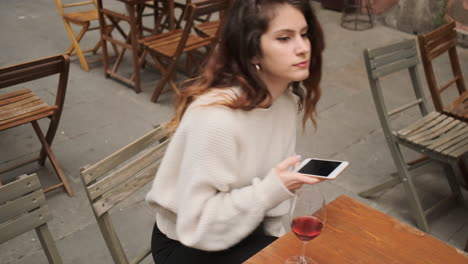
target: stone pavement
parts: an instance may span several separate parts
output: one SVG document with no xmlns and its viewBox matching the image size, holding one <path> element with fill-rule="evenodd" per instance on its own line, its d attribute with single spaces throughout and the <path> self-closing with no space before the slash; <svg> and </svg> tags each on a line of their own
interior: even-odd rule
<svg viewBox="0 0 468 264">
<path fill-rule="evenodd" d="M 69 198 L 63 190 L 57 190 L 47 194 L 48 203 L 54 217 L 49 226 L 65 263 L 113 263 L 101 236 L 79 177 L 79 171 L 82 166 L 94 163 L 149 131 L 154 125 L 168 121 L 172 115 L 174 97 L 172 93 L 164 93 L 156 104 L 150 102 L 150 97 L 159 74 L 152 69 L 142 70 L 142 93 L 136 95 L 133 90 L 113 80 L 104 78 L 102 65 L 98 63 L 91 64 L 91 72 L 83 72 L 77 59 L 72 58 L 66 103 L 53 149 L 76 195 Z M 325 32 L 327 48 L 324 56 L 323 95 L 318 107 L 318 128 L 315 132 L 308 124 L 306 132 L 298 131 L 297 153 L 305 157 L 316 157 L 349 160 L 350 168 L 336 180 L 322 183 L 321 187 L 329 202 L 344 193 L 410 225 L 414 225 L 402 184 L 379 194 L 374 199 L 363 199 L 357 196 L 358 192 L 388 179 L 395 169 L 383 135 L 373 103 L 363 61 L 362 50 L 385 45 L 414 36 L 379 25 L 370 30 L 359 32 L 345 30 L 339 26 L 340 13 L 316 7 Z M 0 2 L 0 67 L 22 62 L 63 52 L 68 48 L 70 42 L 53 1 L 6 0 Z M 147 188 L 132 196 L 125 205 L 115 210 L 115 224 L 124 241 L 124 247 L 132 258 L 136 249 L 148 245 L 154 217 L 152 210 L 143 201 Z M 34 156 L 40 147 L 30 126 L 24 126 L 0 132 L 0 168 Z M 430 221 L 431 234 L 456 247 L 462 248 L 468 236 L 468 209 L 456 206 L 444 214 Z M 0 245 L 0 263 L 6 264 L 21 263 L 39 264 L 47 262 L 35 232 L 29 232 Z M 434 163 L 416 170 L 416 183 L 425 203 L 430 203 L 449 192 L 440 168 Z M 409 79 L 402 75 L 393 75 L 382 85 L 389 88 L 388 95 L 394 103 L 408 96 Z M 56 181 L 49 163 L 43 169 L 33 164 L 1 177 L 13 177 L 20 174 L 37 171 L 44 187 Z M 48 79 L 39 82 L 36 91 L 42 96 L 51 100 L 56 86 L 56 79 Z M 437 74 L 448 80 L 451 66 L 446 58 L 436 60 Z M 458 48 L 459 56 L 464 74 L 468 79 L 468 49 Z M 89 36 L 92 41 L 98 40 L 97 32 L 92 32 Z M 420 76 L 429 96 L 421 66 Z M 415 153 L 407 153 L 408 157 L 415 157 Z"/>
</svg>

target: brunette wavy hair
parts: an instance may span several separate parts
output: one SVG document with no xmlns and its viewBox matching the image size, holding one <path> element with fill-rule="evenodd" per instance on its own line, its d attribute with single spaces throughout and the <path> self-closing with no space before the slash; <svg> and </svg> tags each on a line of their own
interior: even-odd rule
<svg viewBox="0 0 468 264">
<path fill-rule="evenodd" d="M 169 125 L 173 132 L 177 128 L 187 108 L 197 97 L 215 89 L 230 88 L 237 85 L 242 91 L 241 95 L 232 100 L 216 103 L 234 109 L 251 110 L 257 107 L 268 98 L 271 100 L 271 96 L 264 82 L 260 79 L 254 66 L 251 61 L 255 57 L 262 57 L 262 52 L 259 39 L 267 30 L 270 22 L 274 16 L 274 8 L 283 4 L 288 4 L 300 10 L 309 25 L 307 34 L 311 44 L 311 54 L 308 78 L 300 82 L 291 83 L 292 92 L 298 96 L 298 112 L 304 111 L 302 122 L 303 128 L 309 118 L 316 127 L 316 105 L 321 95 L 320 84 L 322 69 L 322 53 L 324 49 L 324 39 L 322 29 L 313 10 L 309 0 L 231 0 L 231 6 L 225 18 L 220 34 L 220 41 L 202 69 L 201 75 L 185 84 L 185 89 L 177 98 L 175 114 Z"/>
</svg>

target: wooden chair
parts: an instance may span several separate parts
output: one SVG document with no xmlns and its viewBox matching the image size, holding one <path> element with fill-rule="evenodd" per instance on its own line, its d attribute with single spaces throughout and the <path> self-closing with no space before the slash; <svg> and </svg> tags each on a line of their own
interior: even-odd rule
<svg viewBox="0 0 468 264">
<path fill-rule="evenodd" d="M 138 263 L 152 252 L 149 246 L 142 251 L 130 262 L 127 257 L 111 221 L 111 216 L 108 211 L 118 205 L 126 198 L 153 180 L 162 158 L 170 138 L 167 127 L 164 125 L 159 127 L 93 165 L 81 170 L 81 178 L 85 187 L 87 195 L 102 234 L 109 250 L 115 263 L 121 264 Z"/>
<path fill-rule="evenodd" d="M 191 33 L 195 19 L 204 16 L 208 15 L 214 12 L 224 12 L 228 6 L 228 0 L 207 0 L 189 4 L 188 3 L 185 14 L 185 24 L 183 29 L 177 29 L 167 32 L 147 37 L 140 40 L 140 42 L 144 48 L 144 52 L 140 59 L 140 64 L 143 64 L 146 54 L 149 53 L 153 59 L 154 63 L 154 67 L 160 71 L 162 76 L 156 87 L 151 99 L 154 102 L 156 102 L 165 85 L 169 83 L 170 87 L 178 94 L 181 93 L 171 78 L 175 75 L 176 65 L 182 53 L 194 53 L 198 49 L 202 47 L 210 47 L 217 41 L 217 35 L 210 37 L 201 37 Z"/>
<path fill-rule="evenodd" d="M 47 223 L 52 217 L 48 209 L 47 203 L 36 173 L 31 175 L 22 175 L 16 180 L 0 187 L 0 244 L 31 230 L 34 228 L 49 262 L 55 264 L 61 264 L 62 260 L 56 247 L 55 242 L 49 230 Z"/>
<path fill-rule="evenodd" d="M 59 74 L 58 86 L 54 105 L 50 105 L 45 102 L 30 89 L 22 89 L 10 92 L 6 94 L 0 95 L 0 131 L 15 127 L 24 124 L 31 123 L 42 145 L 42 149 L 38 158 L 33 159 L 1 171 L 0 173 L 12 170 L 18 167 L 38 160 L 40 165 L 44 165 L 46 156 L 48 157 L 61 183 L 52 186 L 45 189 L 46 192 L 63 186 L 70 196 L 73 194 L 70 186 L 51 149 L 51 145 L 57 130 L 63 108 L 67 85 L 69 69 L 69 57 L 66 55 L 58 55 L 16 65 L 3 68 L 0 68 L 0 89 L 38 79 L 56 74 Z M 44 136 L 36 120 L 49 117 L 50 121 L 46 136 Z"/>
<path fill-rule="evenodd" d="M 426 217 L 438 209 L 451 203 L 455 198 L 460 204 L 464 202 L 457 179 L 461 174 L 457 163 L 468 150 L 468 124 L 442 113 L 434 112 L 428 113 L 417 70 L 419 62 L 415 40 L 407 40 L 398 43 L 370 50 L 364 50 L 364 56 L 370 85 L 374 101 L 383 131 L 394 162 L 398 170 L 399 179 L 390 181 L 361 194 L 367 196 L 400 182 L 404 184 L 408 201 L 412 208 L 418 227 L 427 232 L 429 228 Z M 401 145 L 407 147 L 443 164 L 452 193 L 450 197 L 441 201 L 431 208 L 424 210 L 409 172 L 414 167 L 407 165 L 400 149 Z M 408 70 L 411 78 L 415 99 L 388 112 L 379 80 L 389 74 L 399 72 L 403 70 Z M 395 115 L 416 106 L 419 110 L 423 117 L 414 121 L 411 125 L 394 130 Z M 392 122 L 389 121 L 392 116 Z"/>
<path fill-rule="evenodd" d="M 426 77 L 427 83 L 429 87 L 434 105 L 437 111 L 442 111 L 456 118 L 466 121 L 468 121 L 468 93 L 458 57 L 456 48 L 457 42 L 457 34 L 455 28 L 455 22 L 451 22 L 438 28 L 433 31 L 426 34 L 422 34 L 418 36 L 420 51 Z M 454 77 L 445 84 L 439 87 L 435 76 L 432 61 L 446 52 L 448 52 L 449 57 Z M 444 106 L 441 93 L 454 84 L 455 84 L 458 90 L 459 97 L 447 106 Z"/>
<path fill-rule="evenodd" d="M 94 0 L 65 4 L 62 4 L 62 0 L 55 0 L 56 6 L 64 24 L 72 43 L 66 53 L 69 55 L 77 55 L 83 70 L 89 71 L 89 67 L 84 55 L 85 53 L 92 52 L 94 55 L 101 46 L 101 42 L 99 40 L 92 49 L 82 50 L 79 44 L 86 32 L 99 29 L 99 26 L 91 27 L 91 23 L 94 21 L 98 21 L 98 12 L 96 8 L 96 4 Z M 88 7 L 90 9 L 83 11 L 77 11 L 75 8 L 75 12 L 65 12 L 70 9 L 84 6 Z M 70 24 L 73 24 L 81 27 L 80 31 L 76 37 Z M 106 27 L 106 31 L 109 35 L 113 28 L 114 27 Z"/>
</svg>

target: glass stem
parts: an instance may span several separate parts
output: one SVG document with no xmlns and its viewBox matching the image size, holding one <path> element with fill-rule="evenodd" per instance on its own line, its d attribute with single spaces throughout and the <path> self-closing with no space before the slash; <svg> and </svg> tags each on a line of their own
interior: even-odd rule
<svg viewBox="0 0 468 264">
<path fill-rule="evenodd" d="M 307 264 L 307 260 L 305 258 L 305 252 L 307 241 L 303 241 L 302 244 L 302 253 L 300 257 L 300 264 Z"/>
</svg>

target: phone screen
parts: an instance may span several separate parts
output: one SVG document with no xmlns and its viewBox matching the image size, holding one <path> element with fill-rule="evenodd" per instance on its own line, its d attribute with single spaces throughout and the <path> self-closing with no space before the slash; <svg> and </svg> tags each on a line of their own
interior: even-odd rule
<svg viewBox="0 0 468 264">
<path fill-rule="evenodd" d="M 298 172 L 300 173 L 309 174 L 320 176 L 327 177 L 342 163 L 340 162 L 335 161 L 319 160 L 310 160 L 307 164 L 302 167 Z"/>
</svg>

